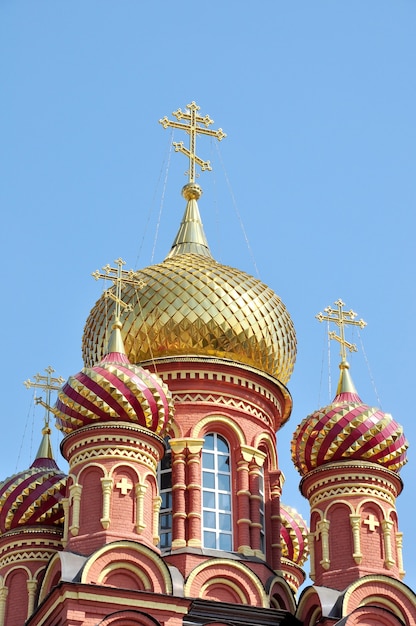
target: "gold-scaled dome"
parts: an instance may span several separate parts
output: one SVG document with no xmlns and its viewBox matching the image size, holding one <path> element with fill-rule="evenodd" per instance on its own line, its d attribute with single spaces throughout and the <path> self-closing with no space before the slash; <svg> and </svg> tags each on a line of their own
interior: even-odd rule
<svg viewBox="0 0 416 626">
<path fill-rule="evenodd" d="M 261 281 L 242 271 L 221 264 L 213 259 L 204 234 L 197 203 L 202 191 L 196 183 L 188 183 L 182 191 L 187 203 L 185 213 L 170 253 L 163 262 L 143 269 L 135 273 L 137 284 L 125 283 L 122 289 L 121 299 L 133 309 L 125 316 L 122 332 L 126 352 L 131 364 L 170 356 L 206 356 L 228 359 L 253 366 L 275 377 L 285 385 L 293 370 L 296 354 L 296 341 L 293 323 L 286 308 L 278 296 Z M 86 322 L 83 339 L 83 357 L 86 366 L 92 366 L 103 358 L 107 342 L 106 333 L 109 318 L 113 315 L 115 304 L 113 300 L 103 295 L 93 308 Z"/>
</svg>

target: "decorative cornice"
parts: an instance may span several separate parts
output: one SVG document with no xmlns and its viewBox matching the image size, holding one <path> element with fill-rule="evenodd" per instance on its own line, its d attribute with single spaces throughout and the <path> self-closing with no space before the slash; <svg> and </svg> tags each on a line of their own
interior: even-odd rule
<svg viewBox="0 0 416 626">
<path fill-rule="evenodd" d="M 394 506 L 396 497 L 401 493 L 403 484 L 399 476 L 394 472 L 373 463 L 362 461 L 342 462 L 330 463 L 315 469 L 304 476 L 300 483 L 301 493 L 309 500 L 311 507 L 324 500 L 338 496 L 357 496 L 368 495 L 386 501 Z"/>
</svg>

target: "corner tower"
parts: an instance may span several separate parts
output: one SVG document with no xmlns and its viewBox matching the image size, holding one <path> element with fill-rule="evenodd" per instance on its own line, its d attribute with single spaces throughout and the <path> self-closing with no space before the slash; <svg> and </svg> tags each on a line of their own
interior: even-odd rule
<svg viewBox="0 0 416 626">
<path fill-rule="evenodd" d="M 340 375 L 336 395 L 331 404 L 311 414 L 301 422 L 294 435 L 292 445 L 293 462 L 302 476 L 301 491 L 311 504 L 310 548 L 311 552 L 311 576 L 316 584 L 341 590 L 361 576 L 368 574 L 386 574 L 400 579 L 404 576 L 398 521 L 395 502 L 402 489 L 402 482 L 398 473 L 406 461 L 407 442 L 401 428 L 390 415 L 363 403 L 358 395 L 351 378 L 346 357 L 346 347 L 355 351 L 356 347 L 345 340 L 344 325 L 351 324 L 365 326 L 364 320 L 355 320 L 356 314 L 352 311 L 344 311 L 343 302 L 338 300 L 336 309 L 328 308 L 316 317 L 321 321 L 325 320 L 335 323 L 340 330 L 340 336 L 331 330 L 329 336 L 341 344 Z M 341 541 L 343 549 L 338 549 Z"/>
</svg>

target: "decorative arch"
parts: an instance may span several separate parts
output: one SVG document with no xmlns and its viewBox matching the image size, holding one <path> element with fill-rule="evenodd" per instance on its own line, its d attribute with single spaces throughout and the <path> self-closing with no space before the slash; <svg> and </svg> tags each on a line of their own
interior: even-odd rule
<svg viewBox="0 0 416 626">
<path fill-rule="evenodd" d="M 102 547 L 88 559 L 81 573 L 80 583 L 122 586 L 120 582 L 127 579 L 131 581 L 130 588 L 166 594 L 172 594 L 172 582 L 169 570 L 158 554 L 145 545 L 129 541 L 117 541 Z"/>
<path fill-rule="evenodd" d="M 263 431 L 254 439 L 253 446 L 257 449 L 261 449 L 262 447 L 266 450 L 267 456 L 269 460 L 269 470 L 278 470 L 277 449 L 276 442 L 269 433 Z"/>
<path fill-rule="evenodd" d="M 53 587 L 57 585 L 61 579 L 62 573 L 62 567 L 61 562 L 60 553 L 56 552 L 51 558 L 48 565 L 40 588 L 39 595 L 39 603 L 46 597 Z"/>
<path fill-rule="evenodd" d="M 140 611 L 127 609 L 129 610 L 122 610 L 114 612 L 104 617 L 96 626 L 160 626 L 160 622 L 150 615 Z"/>
<path fill-rule="evenodd" d="M 362 578 L 350 585 L 345 594 L 343 600 L 342 610 L 344 615 L 348 615 L 356 609 L 360 607 L 370 606 L 375 606 L 389 611 L 406 624 L 411 624 L 414 617 L 414 608 L 416 605 L 416 594 L 408 587 L 400 581 L 384 575 L 370 575 Z"/>
<path fill-rule="evenodd" d="M 244 564 L 224 559 L 212 559 L 198 565 L 189 575 L 185 583 L 184 591 L 185 597 L 192 597 L 229 602 L 245 605 L 256 606 L 267 608 L 269 604 L 269 598 L 259 578 Z"/>
<path fill-rule="evenodd" d="M 322 617 L 323 611 L 320 597 L 313 586 L 309 586 L 301 594 L 296 612 L 296 616 L 304 626 L 314 626 L 319 623 L 319 621 Z M 333 594 L 338 596 L 339 594 L 334 591 Z M 334 596 L 333 600 L 333 605 L 336 599 Z"/>
<path fill-rule="evenodd" d="M 234 447 L 238 447 L 247 445 L 246 438 L 244 432 L 234 420 L 224 415 L 212 414 L 200 420 L 196 425 L 191 435 L 194 438 L 203 438 L 204 434 L 211 432 L 216 432 L 227 438 Z"/>
<path fill-rule="evenodd" d="M 286 610 L 295 615 L 296 607 L 296 601 L 290 586 L 284 578 L 280 576 L 274 576 L 267 582 L 266 589 L 268 590 L 269 598 L 269 606 L 273 608 Z"/>
</svg>

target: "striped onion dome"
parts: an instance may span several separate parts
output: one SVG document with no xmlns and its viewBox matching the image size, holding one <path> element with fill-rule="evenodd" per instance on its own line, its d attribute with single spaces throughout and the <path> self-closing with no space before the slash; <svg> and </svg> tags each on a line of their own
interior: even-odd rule
<svg viewBox="0 0 416 626">
<path fill-rule="evenodd" d="M 29 469 L 20 472 L 6 479 L 0 483 L 0 534 L 24 526 L 58 526 L 63 524 L 63 509 L 61 501 L 65 494 L 67 476 L 59 468 L 53 458 L 49 439 L 50 430 L 47 425 L 43 431 L 43 438 L 35 460 Z"/>
<path fill-rule="evenodd" d="M 197 184 L 190 183 L 182 190 L 187 202 L 185 213 L 171 251 L 163 262 L 136 272 L 137 285 L 124 284 L 122 299 L 133 308 L 123 321 L 123 336 L 127 354 L 131 363 L 139 363 L 155 359 L 176 356 L 205 356 L 228 359 L 255 367 L 273 376 L 285 385 L 291 376 L 296 356 L 296 340 L 294 327 L 288 311 L 278 296 L 264 283 L 240 270 L 221 264 L 214 260 L 208 247 L 200 217 L 197 200 L 202 192 Z M 102 358 L 106 345 L 106 331 L 109 318 L 117 305 L 102 295 L 92 310 L 86 322 L 82 346 L 84 363 L 89 367 Z"/>
<path fill-rule="evenodd" d="M 407 461 L 406 452 L 408 445 L 401 426 L 387 413 L 363 403 L 356 391 L 348 371 L 349 365 L 345 361 L 340 364 L 341 373 L 336 396 L 331 404 L 311 414 L 300 423 L 294 434 L 292 442 L 292 461 L 302 476 L 310 471 L 327 463 L 339 461 L 358 460 L 375 463 L 391 471 L 398 471 Z"/>
<path fill-rule="evenodd" d="M 280 533 L 281 539 L 282 557 L 287 559 L 293 562 L 300 567 L 305 563 L 309 553 L 307 538 L 309 532 L 306 522 L 298 512 L 293 508 L 287 505 L 280 503 L 281 530 Z"/>
<path fill-rule="evenodd" d="M 71 376 L 58 393 L 58 398 L 53 411 L 57 419 L 57 427 L 67 434 L 89 424 L 112 421 L 130 422 L 151 430 L 155 434 L 163 436 L 170 424 L 173 417 L 173 402 L 170 392 L 164 382 L 156 375 L 138 366 L 131 364 L 126 356 L 120 332 L 121 323 L 117 320 L 114 325 L 108 352 L 96 366 L 83 368 L 77 375 Z"/>
</svg>

